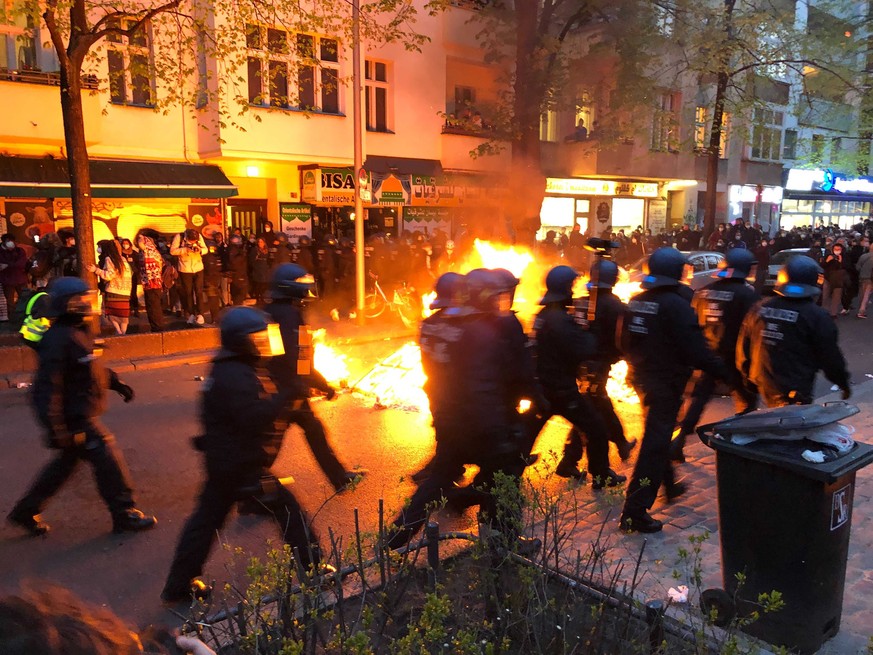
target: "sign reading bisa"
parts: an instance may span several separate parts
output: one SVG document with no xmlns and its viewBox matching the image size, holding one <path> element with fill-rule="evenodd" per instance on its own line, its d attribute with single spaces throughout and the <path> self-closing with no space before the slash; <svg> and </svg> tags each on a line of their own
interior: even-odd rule
<svg viewBox="0 0 873 655">
<path fill-rule="evenodd" d="M 333 172 L 329 173 L 325 171 L 322 171 L 321 176 L 321 184 L 323 189 L 341 189 L 354 190 L 355 186 L 353 176 L 351 172 L 347 173 Z"/>
</svg>

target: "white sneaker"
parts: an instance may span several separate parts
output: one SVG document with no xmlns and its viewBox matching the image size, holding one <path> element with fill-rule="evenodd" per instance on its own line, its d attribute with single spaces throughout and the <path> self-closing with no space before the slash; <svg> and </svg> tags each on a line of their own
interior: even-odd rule
<svg viewBox="0 0 873 655">
<path fill-rule="evenodd" d="M 193 325 L 195 322 L 195 316 L 192 314 L 188 316 L 187 323 L 189 325 Z"/>
<path fill-rule="evenodd" d="M 203 325 L 205 324 L 205 320 L 202 314 L 198 314 L 196 317 L 196 324 L 199 325 Z"/>
</svg>

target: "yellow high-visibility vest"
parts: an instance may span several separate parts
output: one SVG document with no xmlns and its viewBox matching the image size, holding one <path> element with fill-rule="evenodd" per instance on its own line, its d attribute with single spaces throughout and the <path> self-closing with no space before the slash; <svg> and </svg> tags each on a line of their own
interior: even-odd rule
<svg viewBox="0 0 873 655">
<path fill-rule="evenodd" d="M 37 343 L 41 340 L 51 324 L 50 318 L 35 318 L 32 314 L 33 308 L 37 300 L 43 296 L 47 296 L 46 292 L 40 292 L 33 295 L 28 302 L 25 309 L 25 318 L 22 326 L 19 332 L 25 340 L 33 343 Z"/>
</svg>

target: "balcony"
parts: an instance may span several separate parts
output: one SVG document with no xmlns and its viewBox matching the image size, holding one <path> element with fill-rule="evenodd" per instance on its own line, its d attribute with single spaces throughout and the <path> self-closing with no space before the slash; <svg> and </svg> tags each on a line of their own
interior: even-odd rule
<svg viewBox="0 0 873 655">
<path fill-rule="evenodd" d="M 52 86 L 60 86 L 60 77 L 59 72 L 50 72 L 34 70 L 21 70 L 0 68 L 0 81 L 18 82 L 22 83 Z M 94 75 L 82 75 L 82 88 L 88 90 L 97 90 L 99 86 L 98 78 Z"/>
<path fill-rule="evenodd" d="M 587 176 L 648 178 L 653 179 L 695 179 L 695 173 L 699 157 L 689 152 L 659 152 L 650 150 L 638 140 L 633 142 L 605 144 L 595 137 L 583 140 L 558 143 L 542 143 L 541 158 L 545 174 L 554 177 L 583 177 Z"/>
</svg>

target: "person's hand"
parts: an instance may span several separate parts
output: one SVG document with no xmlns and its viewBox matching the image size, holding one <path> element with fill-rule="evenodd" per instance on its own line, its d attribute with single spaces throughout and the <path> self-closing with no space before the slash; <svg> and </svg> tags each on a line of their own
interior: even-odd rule
<svg viewBox="0 0 873 655">
<path fill-rule="evenodd" d="M 335 388 L 331 387 L 329 387 L 329 388 L 325 393 L 325 399 L 329 401 L 334 400 L 337 396 L 337 392 Z"/>
<path fill-rule="evenodd" d="M 98 269 L 98 267 L 97 266 L 93 264 L 89 264 L 88 267 L 87 266 L 89 272 L 93 274 L 94 272 L 95 274 Z"/>
<path fill-rule="evenodd" d="M 216 655 L 214 651 L 198 639 L 197 638 L 184 635 L 181 635 L 176 638 L 176 645 L 187 653 L 192 653 L 192 655 Z"/>
<path fill-rule="evenodd" d="M 125 403 L 129 403 L 134 399 L 135 395 L 133 388 L 125 383 L 119 382 L 117 386 L 114 390 L 122 397 Z"/>
<path fill-rule="evenodd" d="M 847 400 L 851 398 L 852 394 L 852 392 L 851 387 L 847 384 L 846 386 L 842 387 L 841 388 L 842 394 L 842 398 L 843 400 Z"/>
</svg>

